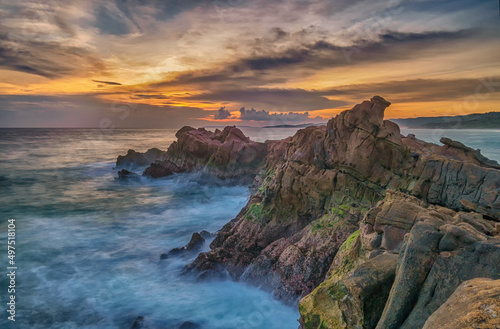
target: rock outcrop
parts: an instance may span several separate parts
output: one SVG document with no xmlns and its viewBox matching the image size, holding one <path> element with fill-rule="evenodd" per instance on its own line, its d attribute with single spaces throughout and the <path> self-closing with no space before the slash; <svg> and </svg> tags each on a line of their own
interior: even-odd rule
<svg viewBox="0 0 500 329">
<path fill-rule="evenodd" d="M 485 219 L 478 213 L 458 212 L 435 205 L 429 205 L 404 193 L 388 191 L 384 200 L 368 211 L 360 225 L 360 232 L 347 252 L 337 254 L 332 266 L 335 268 L 329 278 L 300 302 L 302 328 L 398 328 L 413 329 L 422 328 L 427 320 L 453 293 L 460 284 L 468 280 L 483 277 L 500 280 L 500 264 L 494 259 L 500 259 L 500 239 L 494 228 L 498 223 Z M 473 217 L 476 223 L 476 228 L 469 224 Z"/>
<path fill-rule="evenodd" d="M 257 143 L 252 141 L 247 137 L 236 127 L 226 127 L 221 131 L 216 129 L 214 133 L 203 128 L 197 129 L 185 126 L 176 133 L 177 141 L 172 143 L 161 161 L 154 162 L 144 171 L 144 175 L 156 178 L 170 175 L 176 173 L 203 171 L 222 179 L 238 179 L 248 182 L 252 181 L 261 168 L 266 156 L 267 146 L 263 143 Z"/>
<path fill-rule="evenodd" d="M 221 271 L 228 271 L 233 278 L 248 281 L 271 291 L 279 298 L 290 301 L 309 293 L 326 278 L 330 265 L 343 242 L 355 231 L 367 210 L 383 199 L 387 190 L 398 190 L 419 198 L 422 203 L 439 205 L 455 210 L 475 211 L 486 218 L 499 218 L 500 201 L 497 197 L 500 187 L 500 171 L 478 162 L 476 155 L 460 154 L 461 158 L 449 157 L 439 146 L 401 135 L 397 125 L 383 119 L 385 109 L 390 103 L 377 96 L 370 101 L 366 101 L 330 120 L 327 126 L 309 127 L 298 131 L 296 135 L 280 142 L 269 143 L 266 165 L 254 183 L 258 190 L 238 216 L 222 229 L 211 245 L 212 251 L 201 254 L 188 269 L 206 275 L 210 271 L 217 277 Z M 402 238 L 412 228 L 413 223 L 403 226 L 380 223 L 387 232 L 384 248 L 392 252 L 398 251 L 402 246 Z M 381 251 L 372 250 L 374 256 Z"/>
<path fill-rule="evenodd" d="M 163 159 L 167 153 L 164 151 L 162 151 L 156 148 L 151 148 L 144 153 L 133 151 L 135 150 L 130 149 L 125 156 L 118 156 L 116 163 L 116 168 L 122 169 L 126 169 L 131 170 L 150 165 L 152 162 Z"/>
<path fill-rule="evenodd" d="M 221 178 L 243 177 L 253 180 L 255 192 L 240 213 L 220 230 L 210 246 L 211 251 L 199 255 L 185 270 L 202 279 L 229 275 L 236 280 L 243 280 L 273 292 L 276 297 L 292 303 L 305 296 L 300 303 L 302 328 L 422 328 L 427 320 L 439 309 L 463 282 L 480 277 L 499 279 L 499 260 L 500 172 L 495 163 L 483 157 L 480 152 L 446 139 L 441 146 L 421 141 L 412 136 L 402 136 L 397 124 L 384 120 L 384 111 L 391 104 L 378 95 L 329 120 L 326 126 L 308 127 L 281 141 L 254 143 L 233 126 L 214 132 L 184 126 L 177 134 L 178 141 L 171 145 L 164 160 L 155 162 L 145 171 L 146 175 L 157 177 L 180 172 L 204 171 Z"/>
</svg>

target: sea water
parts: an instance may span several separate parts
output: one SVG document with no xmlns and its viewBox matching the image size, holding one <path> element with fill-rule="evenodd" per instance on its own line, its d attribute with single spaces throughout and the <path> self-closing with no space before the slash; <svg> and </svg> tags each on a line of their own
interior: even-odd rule
<svg viewBox="0 0 500 329">
<path fill-rule="evenodd" d="M 115 180 L 116 172 L 113 168 L 116 157 L 131 148 L 143 152 L 152 147 L 166 149 L 175 138 L 175 130 L 114 130 L 106 131 L 87 129 L 0 129 L 0 301 L 0 328 L 126 328 L 130 328 L 138 316 L 144 316 L 150 329 L 169 328 L 185 321 L 195 322 L 208 329 L 245 328 L 278 329 L 297 328 L 298 308 L 285 306 L 266 292 L 242 283 L 228 281 L 200 282 L 181 274 L 183 266 L 191 262 L 196 255 L 159 260 L 161 254 L 187 243 L 193 232 L 204 230 L 215 232 L 236 215 L 248 200 L 250 193 L 246 186 L 220 186 L 199 184 L 194 177 L 186 174 L 156 180 L 144 178 L 137 183 L 126 183 Z M 482 149 L 483 155 L 500 161 L 500 131 L 438 130 L 403 130 L 403 134 L 414 133 L 418 138 L 437 143 L 443 135 L 460 141 L 471 147 Z M 16 225 L 16 323 L 7 320 L 8 284 L 7 221 L 14 217 Z M 295 134 L 296 128 L 244 128 L 245 132 L 255 140 L 279 139 Z"/>
<path fill-rule="evenodd" d="M 125 183 L 115 180 L 116 172 L 113 168 L 117 155 L 126 153 L 129 148 L 144 152 L 151 147 L 166 149 L 175 138 L 175 130 L 118 130 L 108 131 L 77 129 L 0 129 L 0 210 L 0 328 L 130 328 L 138 316 L 143 316 L 150 329 L 169 328 L 185 321 L 197 323 L 208 329 L 239 328 L 297 328 L 298 310 L 278 302 L 268 293 L 242 283 L 228 281 L 200 282 L 181 274 L 183 266 L 191 262 L 196 255 L 159 260 L 161 254 L 188 243 L 192 234 L 204 230 L 215 232 L 235 216 L 247 202 L 250 192 L 247 186 L 220 186 L 199 184 L 188 174 L 161 179 L 144 179 L 136 183 Z M 8 292 L 7 221 L 15 218 L 16 230 L 15 260 L 16 272 L 16 322 L 9 321 L 7 311 Z"/>
</svg>

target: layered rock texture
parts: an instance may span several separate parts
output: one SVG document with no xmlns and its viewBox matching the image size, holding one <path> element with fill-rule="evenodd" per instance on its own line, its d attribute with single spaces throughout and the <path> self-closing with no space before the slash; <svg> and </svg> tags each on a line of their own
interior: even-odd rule
<svg viewBox="0 0 500 329">
<path fill-rule="evenodd" d="M 144 173 L 153 177 L 164 176 L 175 172 L 204 171 L 221 178 L 253 178 L 254 193 L 239 215 L 220 230 L 211 245 L 211 251 L 201 254 L 186 270 L 202 279 L 227 276 L 252 283 L 272 292 L 280 299 L 293 304 L 300 298 L 301 326 L 308 329 L 335 328 L 423 328 L 433 317 L 462 283 L 478 278 L 499 279 L 500 240 L 498 236 L 500 211 L 500 171 L 496 162 L 484 158 L 480 153 L 457 142 L 445 139 L 442 146 L 423 142 L 411 135 L 404 137 L 395 123 L 384 120 L 384 111 L 391 104 L 378 95 L 329 120 L 327 126 L 309 127 L 298 131 L 295 136 L 279 141 L 269 141 L 264 144 L 252 142 L 233 126 L 214 132 L 186 127 L 177 132 L 178 142 L 171 145 L 163 161 L 154 162 Z M 464 306 L 461 314 L 465 320 L 471 311 L 477 319 L 484 314 L 477 307 L 468 309 Z M 477 292 L 477 301 L 492 297 Z"/>
<path fill-rule="evenodd" d="M 117 162 L 117 167 L 135 167 L 149 165 L 142 174 L 154 178 L 169 176 L 175 173 L 198 172 L 204 172 L 221 179 L 237 179 L 241 182 L 251 182 L 259 171 L 263 164 L 267 153 L 267 144 L 254 142 L 247 137 L 237 127 L 228 127 L 212 132 L 202 128 L 197 129 L 185 126 L 176 133 L 178 140 L 170 145 L 166 153 L 155 149 L 149 150 L 144 154 L 130 150 L 127 155 L 118 157 Z"/>
</svg>

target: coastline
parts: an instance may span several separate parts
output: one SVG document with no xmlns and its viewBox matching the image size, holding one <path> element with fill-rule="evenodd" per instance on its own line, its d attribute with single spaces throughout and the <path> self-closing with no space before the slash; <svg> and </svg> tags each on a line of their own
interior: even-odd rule
<svg viewBox="0 0 500 329">
<path fill-rule="evenodd" d="M 500 180 L 500 172 L 483 161 L 480 155 L 467 148 L 457 148 L 451 144 L 440 146 L 400 135 L 398 126 L 383 119 L 384 110 L 390 103 L 377 96 L 343 113 L 325 126 L 313 126 L 298 131 L 295 136 L 279 141 L 267 141 L 264 155 L 265 164 L 247 159 L 243 163 L 251 163 L 255 192 L 237 217 L 224 226 L 210 245 L 211 251 L 200 254 L 185 270 L 203 280 L 221 279 L 228 273 L 233 280 L 240 280 L 261 287 L 286 303 L 295 304 L 299 298 L 302 328 L 335 328 L 339 326 L 363 326 L 371 328 L 421 328 L 427 320 L 461 284 L 471 279 L 482 277 L 498 280 L 500 271 L 493 262 L 479 271 L 467 271 L 457 277 L 447 268 L 447 261 L 463 263 L 462 256 L 476 251 L 494 258 L 500 249 L 498 217 L 500 213 L 500 204 L 490 197 L 498 194 L 494 182 Z M 228 143 L 218 130 L 214 133 L 189 127 L 181 129 L 177 135 L 179 139 L 154 166 L 166 169 L 167 176 L 176 172 L 201 171 L 223 179 L 245 174 L 228 168 L 242 168 L 240 149 L 251 148 L 252 142 L 233 128 L 226 127 L 227 135 L 239 136 Z M 421 294 L 425 295 L 433 275 L 450 277 L 437 296 L 415 304 L 411 301 Z M 385 286 L 376 309 L 368 309 L 370 289 L 358 286 L 366 280 L 366 274 L 373 278 L 372 287 Z M 395 263 L 401 262 L 415 252 L 424 264 L 421 274 L 411 278 L 417 262 L 396 270 Z M 325 295 L 317 290 L 330 285 L 333 281 L 333 288 L 342 283 L 341 295 Z M 382 216 L 386 205 L 401 204 L 404 208 Z M 433 237 L 434 249 L 419 252 L 429 235 Z M 482 192 L 471 196 L 467 191 L 471 184 Z M 320 301 L 330 307 L 326 313 L 316 304 Z M 409 204 L 415 204 L 413 213 L 403 209 Z M 432 308 L 422 309 L 419 303 L 432 303 Z M 217 155 L 220 150 L 228 150 L 222 158 Z M 478 181 L 471 181 L 471 174 L 482 178 Z M 374 268 L 381 268 L 385 271 L 375 275 Z M 459 256 L 449 258 L 450 250 Z M 399 298 L 403 290 L 408 297 Z M 404 311 L 397 310 L 403 305 Z M 187 145 L 197 145 L 195 149 Z"/>
</svg>

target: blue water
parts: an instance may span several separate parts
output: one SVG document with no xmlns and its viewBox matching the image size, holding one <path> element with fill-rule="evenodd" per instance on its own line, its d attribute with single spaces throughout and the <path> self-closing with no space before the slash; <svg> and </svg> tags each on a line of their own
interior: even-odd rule
<svg viewBox="0 0 500 329">
<path fill-rule="evenodd" d="M 175 138 L 173 130 L 118 130 L 112 131 L 61 129 L 0 129 L 0 185 L 0 254 L 5 253 L 0 258 L 0 328 L 130 328 L 137 316 L 144 316 L 150 329 L 168 328 L 184 321 L 197 322 L 207 329 L 242 328 L 297 328 L 298 310 L 282 304 L 267 293 L 244 284 L 227 281 L 213 282 L 197 282 L 190 277 L 180 275 L 183 266 L 193 260 L 195 256 L 158 261 L 162 252 L 187 244 L 193 232 L 204 230 L 215 232 L 236 215 L 247 201 L 250 193 L 245 186 L 201 186 L 191 175 L 177 175 L 171 178 L 154 180 L 145 179 L 137 183 L 122 183 L 115 180 L 114 162 L 118 154 L 125 154 L 128 148 L 144 151 L 151 147 L 166 149 Z M 9 218 L 16 218 L 16 323 L 7 320 L 6 303 L 9 296 L 7 292 L 7 222 Z"/>
</svg>

